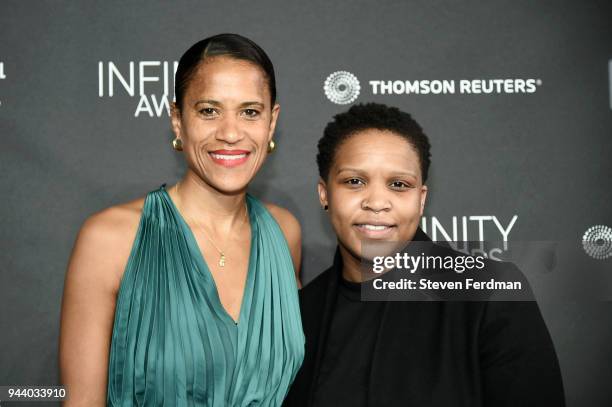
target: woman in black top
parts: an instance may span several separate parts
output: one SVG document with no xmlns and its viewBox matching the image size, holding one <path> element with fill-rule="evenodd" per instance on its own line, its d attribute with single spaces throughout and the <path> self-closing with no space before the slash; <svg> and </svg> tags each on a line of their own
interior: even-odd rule
<svg viewBox="0 0 612 407">
<path fill-rule="evenodd" d="M 536 301 L 361 301 L 361 285 L 365 279 L 360 267 L 363 263 L 362 242 L 392 241 L 396 242 L 431 241 L 419 227 L 427 193 L 426 179 L 430 162 L 429 142 L 421 128 L 408 114 L 387 106 L 371 104 L 353 106 L 349 111 L 338 115 L 327 126 L 319 145 L 317 160 L 321 177 L 318 188 L 321 205 L 328 213 L 338 241 L 334 264 L 301 290 L 300 298 L 303 326 L 306 337 L 306 357 L 285 402 L 288 406 L 496 406 L 564 406 L 563 388 L 556 353 Z M 495 273 L 522 277 L 513 264 L 486 262 Z M 442 255 L 459 256 L 458 252 L 432 243 L 433 250 Z"/>
</svg>

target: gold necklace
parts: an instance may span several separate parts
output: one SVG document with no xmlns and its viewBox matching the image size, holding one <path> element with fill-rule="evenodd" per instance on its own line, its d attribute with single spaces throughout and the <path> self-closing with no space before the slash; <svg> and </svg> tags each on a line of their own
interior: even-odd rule
<svg viewBox="0 0 612 407">
<path fill-rule="evenodd" d="M 175 185 L 175 191 L 177 198 L 177 206 L 183 217 L 190 221 L 192 223 L 204 229 L 205 233 L 204 235 L 218 252 L 219 252 L 220 256 L 218 263 L 219 267 L 225 267 L 226 259 L 225 255 L 224 250 L 219 249 L 212 239 L 212 237 L 208 236 L 207 230 L 204 225 L 199 223 L 195 221 L 191 218 L 187 216 L 184 211 L 182 211 L 180 203 L 180 197 L 178 191 L 178 181 Z M 246 201 L 245 204 L 245 214 L 243 222 L 246 218 L 248 211 L 246 207 Z"/>
</svg>

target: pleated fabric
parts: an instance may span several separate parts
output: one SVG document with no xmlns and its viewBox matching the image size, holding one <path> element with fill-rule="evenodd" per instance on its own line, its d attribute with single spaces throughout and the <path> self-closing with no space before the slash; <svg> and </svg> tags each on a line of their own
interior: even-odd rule
<svg viewBox="0 0 612 407">
<path fill-rule="evenodd" d="M 234 321 L 221 304 L 215 283 L 190 229 L 171 200 L 164 185 L 147 194 L 138 230 L 121 283 L 117 299 L 109 361 L 107 401 L 108 406 L 277 406 L 281 404 L 302 362 L 304 354 L 304 336 L 301 323 L 294 270 L 289 249 L 281 229 L 264 205 L 254 197 L 247 195 L 247 205 L 252 234 L 248 272 L 238 322 Z"/>
</svg>

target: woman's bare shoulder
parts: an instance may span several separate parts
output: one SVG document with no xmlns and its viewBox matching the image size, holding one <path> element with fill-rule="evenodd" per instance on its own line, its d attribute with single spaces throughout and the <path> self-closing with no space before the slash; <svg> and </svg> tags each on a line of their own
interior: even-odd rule
<svg viewBox="0 0 612 407">
<path fill-rule="evenodd" d="M 134 200 L 109 207 L 90 215 L 83 223 L 76 240 L 73 256 L 78 258 L 72 260 L 83 265 L 89 265 L 88 269 L 93 273 L 100 273 L 99 277 L 104 279 L 117 289 L 127 263 L 133 242 L 135 238 L 142 213 L 145 196 Z"/>
<path fill-rule="evenodd" d="M 265 206 L 281 228 L 288 242 L 290 243 L 300 239 L 301 235 L 301 228 L 299 222 L 293 214 L 288 210 L 284 208 L 274 204 L 270 203 L 264 203 Z"/>
<path fill-rule="evenodd" d="M 118 291 L 133 240 L 136 234 L 145 198 L 142 198 L 107 208 L 93 214 L 86 219 L 80 228 L 70 259 L 66 276 L 62 301 L 62 314 L 60 326 L 60 361 L 61 381 L 71 387 L 73 405 L 103 405 L 92 400 L 104 400 L 105 395 L 109 352 Z"/>
<path fill-rule="evenodd" d="M 279 206 L 269 203 L 264 203 L 265 206 L 279 225 L 284 235 L 290 250 L 296 275 L 298 287 L 301 287 L 299 275 L 301 264 L 301 230 L 300 223 L 292 213 L 288 210 Z"/>
<path fill-rule="evenodd" d="M 119 228 L 133 226 L 135 222 L 137 225 L 144 205 L 145 197 L 141 197 L 134 200 L 112 206 L 99 211 L 89 216 L 85 222 L 85 224 L 91 224 L 101 228 L 110 228 L 116 230 Z"/>
</svg>

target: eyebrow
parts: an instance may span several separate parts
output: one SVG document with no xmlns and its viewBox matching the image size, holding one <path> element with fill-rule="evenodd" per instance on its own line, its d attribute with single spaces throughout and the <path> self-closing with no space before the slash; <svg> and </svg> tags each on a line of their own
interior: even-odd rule
<svg viewBox="0 0 612 407">
<path fill-rule="evenodd" d="M 348 167 L 344 167 L 337 170 L 336 173 L 339 174 L 343 172 L 353 172 L 361 174 L 365 172 L 364 170 L 356 168 Z M 406 176 L 417 177 L 417 174 L 414 172 L 408 172 L 400 171 L 398 172 L 393 172 L 394 177 L 395 176 Z"/>
<path fill-rule="evenodd" d="M 338 174 L 344 172 L 351 172 L 362 173 L 364 172 L 360 169 L 348 167 L 344 167 L 337 169 L 336 173 Z"/>
<path fill-rule="evenodd" d="M 239 107 L 242 108 L 249 106 L 257 106 L 261 108 L 262 109 L 265 107 L 263 103 L 258 101 L 247 101 L 240 104 Z M 205 100 L 200 100 L 196 101 L 194 105 L 196 106 L 204 103 L 209 104 L 215 106 L 220 106 L 223 104 L 220 102 L 215 100 L 209 99 L 203 99 Z"/>
</svg>

